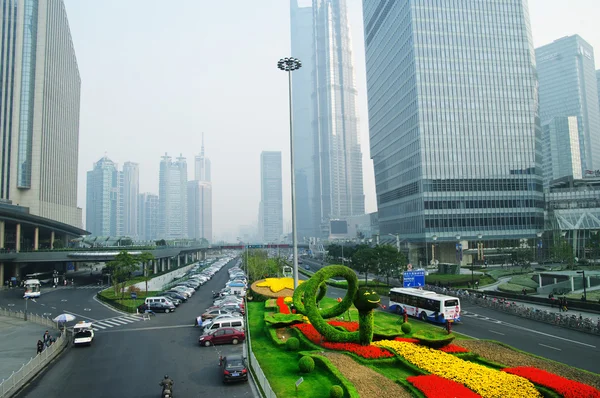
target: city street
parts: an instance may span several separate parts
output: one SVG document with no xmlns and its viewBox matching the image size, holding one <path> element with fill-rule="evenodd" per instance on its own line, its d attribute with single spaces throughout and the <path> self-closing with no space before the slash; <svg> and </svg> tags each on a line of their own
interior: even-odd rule
<svg viewBox="0 0 600 398">
<path fill-rule="evenodd" d="M 223 385 L 220 377 L 221 368 L 217 366 L 219 356 L 242 352 L 242 345 L 235 346 L 199 347 L 198 342 L 200 331 L 192 326 L 195 317 L 212 304 L 212 290 L 221 289 L 228 279 L 227 268 L 234 264 L 230 263 L 221 270 L 173 313 L 159 314 L 148 321 L 136 321 L 97 331 L 91 347 L 72 347 L 24 390 L 18 397 L 76 396 L 97 397 L 155 397 L 160 395 L 159 383 L 166 373 L 174 380 L 174 395 L 188 397 L 203 395 L 210 396 L 254 397 L 250 383 Z M 96 291 L 88 289 L 65 290 L 62 294 L 59 290 L 41 297 L 46 305 L 62 303 L 64 308 L 69 311 L 81 307 L 78 311 L 91 314 L 84 319 L 97 319 L 118 318 L 123 315 L 107 309 L 90 298 Z M 68 297 L 65 303 L 62 297 Z"/>
</svg>

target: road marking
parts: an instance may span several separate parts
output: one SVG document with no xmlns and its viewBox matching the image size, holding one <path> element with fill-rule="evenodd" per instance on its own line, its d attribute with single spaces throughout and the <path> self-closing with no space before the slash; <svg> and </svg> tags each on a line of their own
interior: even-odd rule
<svg viewBox="0 0 600 398">
<path fill-rule="evenodd" d="M 85 309 L 83 310 L 88 312 L 92 310 L 89 308 L 83 308 Z"/>
<path fill-rule="evenodd" d="M 65 299 L 61 299 L 61 302 L 66 302 L 69 300 Z"/>
<path fill-rule="evenodd" d="M 103 325 L 105 327 L 111 328 L 115 326 L 107 323 L 95 322 L 94 325 Z"/>
<path fill-rule="evenodd" d="M 115 326 L 119 326 L 123 325 L 121 323 L 115 322 L 111 320 L 101 320 L 103 321 L 99 321 L 102 322 L 104 324 L 109 324 Z"/>
<path fill-rule="evenodd" d="M 42 306 L 45 306 L 47 304 L 41 303 Z"/>
<path fill-rule="evenodd" d="M 12 307 L 16 305 L 11 303 L 7 305 L 10 307 Z"/>
<path fill-rule="evenodd" d="M 56 307 L 51 307 L 52 309 L 56 309 Z"/>
<path fill-rule="evenodd" d="M 50 316 L 53 314 L 51 313 L 43 313 L 43 316 Z"/>
<path fill-rule="evenodd" d="M 104 321 L 120 324 L 118 325 L 126 325 L 130 323 L 128 322 L 126 322 L 120 319 L 116 318 L 113 319 L 105 320 Z"/>
<path fill-rule="evenodd" d="M 492 330 L 487 330 L 490 332 L 504 336 L 506 335 L 503 333 Z"/>
<path fill-rule="evenodd" d="M 139 331 L 156 330 L 168 329 L 183 328 L 192 328 L 195 326 L 193 325 L 177 325 L 173 326 L 164 326 L 150 327 L 142 328 L 124 329 L 120 329 L 108 331 L 106 332 L 135 332 Z"/>
<path fill-rule="evenodd" d="M 63 310 L 63 312 L 71 314 L 82 318 L 91 320 L 92 321 L 97 322 L 98 320 L 92 318 L 84 315 L 79 314 L 65 310 Z"/>
<path fill-rule="evenodd" d="M 106 326 L 102 326 L 97 323 L 94 323 L 93 325 L 94 327 L 98 327 L 102 329 L 106 329 L 107 328 Z"/>
<path fill-rule="evenodd" d="M 563 350 L 555 347 L 554 347 L 539 343 L 537 343 L 541 346 L 545 347 L 559 351 L 561 351 Z"/>
</svg>

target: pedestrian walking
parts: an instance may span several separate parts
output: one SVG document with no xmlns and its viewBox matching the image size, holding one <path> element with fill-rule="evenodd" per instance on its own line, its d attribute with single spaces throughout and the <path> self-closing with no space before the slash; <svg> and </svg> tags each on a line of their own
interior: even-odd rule
<svg viewBox="0 0 600 398">
<path fill-rule="evenodd" d="M 39 354 L 43 351 L 44 347 L 44 343 L 40 340 L 38 340 L 37 345 L 37 354 Z"/>
<path fill-rule="evenodd" d="M 50 345 L 51 337 L 48 330 L 46 330 L 43 336 L 43 343 L 45 346 L 49 346 Z"/>
</svg>

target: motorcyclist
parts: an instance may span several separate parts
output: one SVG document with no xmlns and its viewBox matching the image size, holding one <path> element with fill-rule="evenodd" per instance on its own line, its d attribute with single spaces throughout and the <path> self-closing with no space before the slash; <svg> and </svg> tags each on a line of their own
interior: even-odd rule
<svg viewBox="0 0 600 398">
<path fill-rule="evenodd" d="M 174 382 L 170 379 L 168 375 L 165 375 L 164 378 L 159 385 L 163 387 L 163 396 L 165 392 L 165 390 L 169 390 L 172 397 L 173 390 L 172 387 Z"/>
</svg>

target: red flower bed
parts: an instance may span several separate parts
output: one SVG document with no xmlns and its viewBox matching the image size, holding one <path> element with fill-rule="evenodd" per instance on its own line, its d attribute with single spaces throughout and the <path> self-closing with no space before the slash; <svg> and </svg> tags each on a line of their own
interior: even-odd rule
<svg viewBox="0 0 600 398">
<path fill-rule="evenodd" d="M 290 312 L 289 308 L 285 302 L 284 301 L 284 297 L 278 297 L 277 300 L 277 304 L 279 308 L 279 312 L 283 314 L 290 314 Z"/>
<path fill-rule="evenodd" d="M 439 348 L 439 351 L 452 354 L 455 353 L 465 353 L 469 352 L 466 348 L 452 344 L 449 344 L 449 345 Z"/>
<path fill-rule="evenodd" d="M 446 379 L 436 375 L 430 374 L 432 375 L 411 376 L 406 379 L 408 381 L 425 394 L 426 398 L 453 398 L 457 397 L 466 398 L 471 398 L 482 397 L 475 393 L 463 385 L 451 380 Z"/>
<path fill-rule="evenodd" d="M 600 391 L 588 385 L 562 377 L 552 373 L 539 369 L 531 367 L 516 367 L 503 369 L 505 372 L 523 377 L 535 383 L 552 389 L 567 398 L 600 398 Z"/>
<path fill-rule="evenodd" d="M 342 327 L 348 331 L 352 332 L 357 331 L 358 331 L 359 327 L 359 326 L 358 322 L 338 321 L 328 321 L 327 323 L 332 326 L 337 326 Z"/>
<path fill-rule="evenodd" d="M 319 332 L 310 324 L 298 324 L 291 326 L 299 329 L 311 342 L 325 348 L 340 351 L 348 351 L 367 359 L 371 359 L 390 358 L 394 356 L 392 353 L 384 349 L 371 345 L 367 346 L 363 346 L 359 344 L 351 343 L 343 343 L 327 342 L 323 340 Z"/>
<path fill-rule="evenodd" d="M 420 341 L 418 340 L 413 338 L 409 338 L 397 337 L 393 340 L 403 342 L 415 343 L 417 343 Z"/>
</svg>

